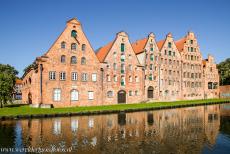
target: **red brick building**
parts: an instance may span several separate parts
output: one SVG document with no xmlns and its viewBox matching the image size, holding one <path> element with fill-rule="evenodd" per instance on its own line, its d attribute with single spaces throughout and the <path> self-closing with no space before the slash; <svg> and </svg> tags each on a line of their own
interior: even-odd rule
<svg viewBox="0 0 230 154">
<path fill-rule="evenodd" d="M 37 57 L 32 66 L 23 74 L 22 101 L 25 103 L 38 105 L 43 104 L 51 104 L 55 107 L 80 106 L 107 105 L 121 103 L 138 103 L 144 101 L 175 100 L 190 99 L 214 98 L 219 96 L 218 92 L 219 78 L 215 63 L 213 57 L 210 57 L 202 63 L 202 56 L 194 33 L 190 32 L 183 38 L 175 42 L 170 32 L 163 41 L 156 42 L 155 36 L 152 32 L 145 38 L 137 41 L 131 44 L 127 32 L 118 32 L 115 39 L 95 52 L 91 46 L 89 41 L 84 33 L 80 22 L 75 17 L 67 22 L 65 29 L 46 53 L 40 57 Z M 210 81 L 212 84 L 212 91 L 209 87 Z"/>
</svg>

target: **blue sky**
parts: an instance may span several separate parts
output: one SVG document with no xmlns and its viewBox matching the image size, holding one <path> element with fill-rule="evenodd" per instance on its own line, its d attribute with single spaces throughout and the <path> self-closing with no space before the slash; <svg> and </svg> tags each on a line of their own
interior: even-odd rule
<svg viewBox="0 0 230 154">
<path fill-rule="evenodd" d="M 157 40 L 163 39 L 168 32 L 172 32 L 174 39 L 176 40 L 184 36 L 189 30 L 195 32 L 203 57 L 206 58 L 209 53 L 215 56 L 217 64 L 218 63 L 230 56 L 230 0 L 192 0 L 188 1 L 182 0 L 121 0 L 78 0 L 19 0 L 0 0 L 0 63 L 8 64 L 12 65 L 20 72 L 19 76 L 23 75 L 23 69 L 28 65 L 33 62 L 36 57 L 41 55 L 46 52 L 65 27 L 66 21 L 75 16 L 83 25 L 83 29 L 92 45 L 95 50 L 114 39 L 116 33 L 122 30 L 128 32 L 131 42 L 146 37 L 150 32 L 154 32 Z"/>
</svg>

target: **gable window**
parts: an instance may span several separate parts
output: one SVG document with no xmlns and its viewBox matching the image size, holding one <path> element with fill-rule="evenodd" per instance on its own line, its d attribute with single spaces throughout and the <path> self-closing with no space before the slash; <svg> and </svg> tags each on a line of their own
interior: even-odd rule
<svg viewBox="0 0 230 154">
<path fill-rule="evenodd" d="M 54 89 L 53 94 L 53 100 L 56 101 L 60 101 L 61 99 L 61 89 Z"/>
<path fill-rule="evenodd" d="M 117 82 L 117 77 L 118 76 L 114 75 L 114 82 Z"/>
<path fill-rule="evenodd" d="M 124 52 L 125 51 L 125 47 L 124 43 L 121 43 L 121 52 Z"/>
<path fill-rule="evenodd" d="M 65 42 L 61 42 L 61 48 L 64 49 L 65 49 L 66 45 L 66 43 Z"/>
<path fill-rule="evenodd" d="M 64 72 L 60 72 L 60 80 L 66 80 L 66 73 Z"/>
<path fill-rule="evenodd" d="M 86 64 L 86 59 L 87 58 L 83 57 L 81 59 L 81 64 L 84 65 Z"/>
<path fill-rule="evenodd" d="M 172 44 L 171 42 L 168 42 L 168 47 L 171 48 Z"/>
<path fill-rule="evenodd" d="M 149 76 L 149 80 L 152 81 L 153 79 L 153 75 L 151 73 Z"/>
<path fill-rule="evenodd" d="M 139 80 L 137 76 L 135 76 L 135 81 L 138 82 L 139 82 Z"/>
<path fill-rule="evenodd" d="M 66 59 L 66 57 L 67 56 L 63 55 L 61 57 L 61 63 L 65 63 Z"/>
<path fill-rule="evenodd" d="M 172 54 L 171 50 L 170 52 L 169 50 L 169 56 L 173 55 Z"/>
<path fill-rule="evenodd" d="M 107 75 L 106 77 L 108 82 L 110 82 L 111 81 L 110 76 L 111 75 Z"/>
<path fill-rule="evenodd" d="M 71 46 L 71 50 L 76 50 L 77 46 L 76 43 L 72 43 Z"/>
<path fill-rule="evenodd" d="M 193 40 L 190 40 L 190 44 L 193 44 Z"/>
<path fill-rule="evenodd" d="M 150 70 L 153 70 L 153 64 L 150 64 L 150 68 L 149 66 Z"/>
<path fill-rule="evenodd" d="M 72 81 L 76 81 L 77 79 L 77 72 L 72 72 Z"/>
<path fill-rule="evenodd" d="M 83 81 L 87 81 L 87 73 L 83 73 L 81 77 L 82 82 Z"/>
<path fill-rule="evenodd" d="M 55 80 L 56 78 L 56 77 L 55 73 L 56 75 L 55 71 L 50 71 L 49 74 L 49 80 Z"/>
<path fill-rule="evenodd" d="M 86 45 L 84 44 L 82 44 L 82 51 L 85 51 L 86 49 Z"/>
<path fill-rule="evenodd" d="M 77 59 L 76 56 L 72 56 L 71 59 L 71 64 L 76 64 L 77 63 Z"/>
<path fill-rule="evenodd" d="M 132 82 L 132 76 L 129 76 L 129 82 Z"/>
<path fill-rule="evenodd" d="M 113 96 L 113 92 L 112 91 L 108 91 L 107 93 L 107 97 L 110 98 L 114 97 Z"/>
<path fill-rule="evenodd" d="M 132 71 L 132 65 L 130 63 L 129 66 L 128 66 L 130 71 Z"/>
<path fill-rule="evenodd" d="M 77 36 L 77 32 L 74 30 L 72 30 L 71 33 L 71 37 L 72 37 L 76 38 Z"/>
<path fill-rule="evenodd" d="M 121 73 L 124 74 L 125 72 L 125 65 L 123 64 L 121 64 Z"/>
<path fill-rule="evenodd" d="M 150 44 L 150 51 L 153 51 L 153 44 Z"/>
<path fill-rule="evenodd" d="M 123 53 L 121 56 L 121 62 L 124 62 L 125 60 L 125 55 Z"/>
<path fill-rule="evenodd" d="M 92 91 L 88 91 L 88 98 L 89 100 L 93 100 L 94 98 L 94 92 Z"/>
<path fill-rule="evenodd" d="M 115 62 L 113 65 L 114 70 L 117 70 L 117 64 Z"/>
<path fill-rule="evenodd" d="M 125 77 L 123 75 L 121 78 L 121 86 L 124 86 L 125 84 Z"/>
<path fill-rule="evenodd" d="M 132 96 L 132 91 L 129 91 L 129 96 Z"/>
<path fill-rule="evenodd" d="M 79 94 L 77 90 L 75 89 L 71 91 L 71 101 L 78 101 L 79 99 Z"/>
<path fill-rule="evenodd" d="M 191 52 L 193 52 L 193 47 L 191 47 Z"/>
<path fill-rule="evenodd" d="M 175 57 L 175 52 L 173 52 L 173 56 Z"/>
<path fill-rule="evenodd" d="M 92 81 L 95 82 L 97 81 L 97 75 L 98 74 L 94 73 L 92 75 Z"/>
<path fill-rule="evenodd" d="M 153 61 L 154 59 L 154 57 L 152 53 L 150 56 L 150 60 Z"/>
</svg>

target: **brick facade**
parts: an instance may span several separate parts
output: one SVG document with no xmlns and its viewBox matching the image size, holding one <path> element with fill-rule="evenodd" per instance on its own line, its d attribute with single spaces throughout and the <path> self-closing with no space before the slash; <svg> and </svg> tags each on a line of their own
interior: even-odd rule
<svg viewBox="0 0 230 154">
<path fill-rule="evenodd" d="M 83 31 L 81 24 L 77 19 L 73 18 L 67 22 L 65 29 L 46 53 L 40 57 L 36 58 L 33 67 L 25 73 L 23 77 L 22 100 L 25 103 L 40 104 L 51 104 L 55 107 L 80 106 L 103 105 L 122 103 L 138 103 L 143 101 L 196 99 L 211 98 L 219 97 L 218 87 L 219 83 L 219 77 L 213 57 L 209 56 L 207 60 L 202 61 L 202 56 L 194 33 L 190 32 L 183 38 L 174 42 L 173 38 L 170 32 L 163 41 L 156 42 L 154 33 L 151 33 L 145 38 L 137 41 L 131 44 L 127 33 L 123 32 L 118 33 L 113 41 L 102 47 L 95 53 Z M 212 82 L 212 90 L 207 86 Z"/>
</svg>

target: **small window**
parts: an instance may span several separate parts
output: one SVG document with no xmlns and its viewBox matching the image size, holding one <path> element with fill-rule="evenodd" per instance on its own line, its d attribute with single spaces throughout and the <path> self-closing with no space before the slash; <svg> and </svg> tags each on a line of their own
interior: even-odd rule
<svg viewBox="0 0 230 154">
<path fill-rule="evenodd" d="M 114 75 L 114 82 L 117 82 L 117 77 L 118 76 Z"/>
<path fill-rule="evenodd" d="M 190 40 L 190 44 L 193 44 L 193 40 Z"/>
<path fill-rule="evenodd" d="M 107 93 L 107 97 L 110 98 L 114 97 L 113 96 L 113 92 L 112 91 L 108 91 Z"/>
<path fill-rule="evenodd" d="M 132 76 L 129 76 L 129 82 L 132 82 Z"/>
<path fill-rule="evenodd" d="M 71 91 L 71 101 L 78 101 L 79 99 L 79 95 L 78 91 L 74 89 L 74 90 Z"/>
<path fill-rule="evenodd" d="M 77 79 L 77 72 L 72 72 L 72 81 L 76 81 Z"/>
<path fill-rule="evenodd" d="M 60 72 L 60 80 L 66 80 L 66 73 L 64 72 Z"/>
<path fill-rule="evenodd" d="M 170 42 L 168 42 L 168 47 L 171 48 L 172 47 L 172 43 Z"/>
<path fill-rule="evenodd" d="M 94 73 L 92 75 L 92 81 L 95 82 L 97 81 L 97 75 L 98 74 Z"/>
<path fill-rule="evenodd" d="M 77 46 L 76 43 L 72 43 L 71 46 L 71 50 L 76 50 Z"/>
<path fill-rule="evenodd" d="M 88 98 L 89 100 L 93 100 L 94 98 L 94 92 L 92 91 L 88 91 Z"/>
<path fill-rule="evenodd" d="M 110 82 L 111 81 L 110 76 L 111 75 L 107 75 L 106 77 L 108 82 Z"/>
<path fill-rule="evenodd" d="M 135 77 L 135 81 L 138 82 L 139 82 L 139 79 L 136 75 Z"/>
<path fill-rule="evenodd" d="M 82 51 L 85 51 L 86 49 L 86 45 L 84 44 L 82 44 Z"/>
<path fill-rule="evenodd" d="M 137 97 L 138 95 L 138 91 L 136 89 L 135 94 Z"/>
<path fill-rule="evenodd" d="M 191 47 L 191 52 L 193 52 L 193 47 Z"/>
<path fill-rule="evenodd" d="M 150 60 L 153 61 L 154 59 L 154 55 L 152 53 L 150 56 Z"/>
<path fill-rule="evenodd" d="M 60 101 L 61 99 L 61 89 L 54 89 L 53 96 L 53 100 L 56 101 Z"/>
<path fill-rule="evenodd" d="M 125 47 L 124 43 L 121 43 L 121 52 L 124 52 L 125 51 Z"/>
<path fill-rule="evenodd" d="M 61 42 L 61 48 L 64 49 L 66 48 L 66 43 L 65 42 Z"/>
<path fill-rule="evenodd" d="M 87 58 L 83 57 L 81 59 L 81 65 L 85 65 L 86 63 L 86 59 Z"/>
<path fill-rule="evenodd" d="M 113 65 L 114 70 L 117 70 L 117 64 L 115 62 Z"/>
<path fill-rule="evenodd" d="M 169 50 L 169 56 L 173 55 L 172 54 L 171 50 L 170 52 Z"/>
<path fill-rule="evenodd" d="M 132 96 L 132 91 L 129 91 L 129 96 Z"/>
<path fill-rule="evenodd" d="M 50 71 L 49 74 L 49 80 L 55 80 L 56 79 L 56 75 L 55 71 Z"/>
<path fill-rule="evenodd" d="M 71 37 L 72 37 L 76 38 L 77 36 L 77 32 L 74 30 L 72 30 L 71 33 Z"/>
<path fill-rule="evenodd" d="M 86 73 L 83 73 L 82 76 L 81 80 L 83 81 L 87 81 L 87 77 L 88 78 Z"/>
<path fill-rule="evenodd" d="M 61 57 L 61 63 L 65 63 L 66 59 L 66 57 L 67 56 L 63 55 Z"/>
<path fill-rule="evenodd" d="M 72 56 L 71 59 L 71 64 L 76 64 L 77 63 L 77 59 L 76 56 Z"/>
</svg>

